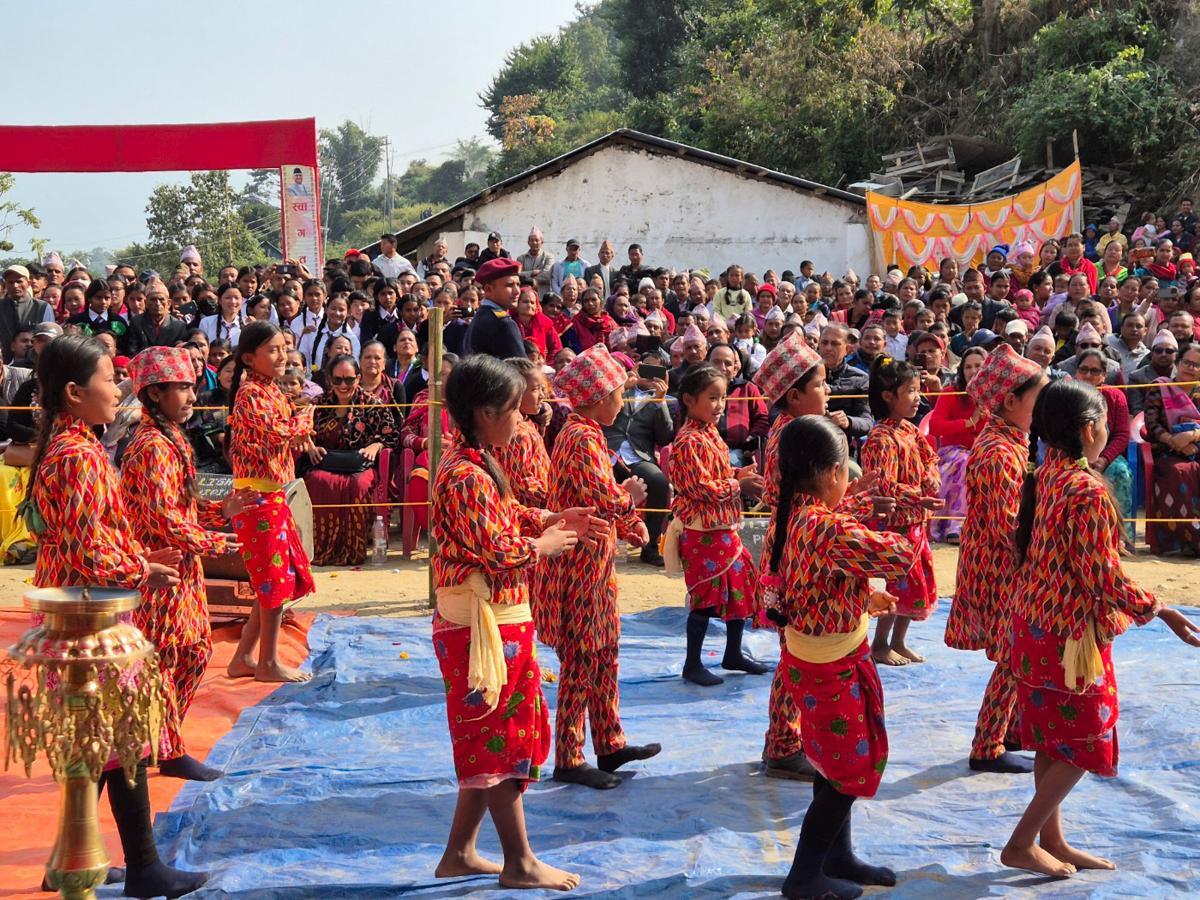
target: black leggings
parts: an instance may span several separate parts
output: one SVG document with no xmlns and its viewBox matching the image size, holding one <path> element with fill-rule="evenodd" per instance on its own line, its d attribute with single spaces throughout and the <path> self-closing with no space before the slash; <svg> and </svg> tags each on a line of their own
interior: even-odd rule
<svg viewBox="0 0 1200 900">
<path fill-rule="evenodd" d="M 812 847 L 827 848 L 831 846 L 849 817 L 855 797 L 841 793 L 832 786 L 827 779 L 818 773 L 813 781 L 813 799 L 803 821 L 801 831 L 801 843 Z"/>
</svg>

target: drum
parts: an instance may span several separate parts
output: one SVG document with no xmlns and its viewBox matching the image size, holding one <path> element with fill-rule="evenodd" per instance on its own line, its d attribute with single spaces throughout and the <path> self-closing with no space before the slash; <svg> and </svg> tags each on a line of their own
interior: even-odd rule
<svg viewBox="0 0 1200 900">
<path fill-rule="evenodd" d="M 313 516 L 312 503 L 303 479 L 297 479 L 285 484 L 286 500 L 297 525 L 306 554 L 311 558 L 313 554 Z M 206 580 L 226 580 L 245 581 L 248 577 L 243 558 L 236 552 L 217 557 L 205 557 L 202 562 Z M 201 497 L 210 500 L 222 500 L 233 491 L 233 475 L 198 473 L 197 478 L 197 487 Z M 225 531 L 232 532 L 232 527 L 226 527 Z"/>
</svg>

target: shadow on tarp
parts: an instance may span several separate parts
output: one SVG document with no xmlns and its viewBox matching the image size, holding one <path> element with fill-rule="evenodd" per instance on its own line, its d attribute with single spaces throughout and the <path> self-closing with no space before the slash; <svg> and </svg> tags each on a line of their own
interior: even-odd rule
<svg viewBox="0 0 1200 900">
<path fill-rule="evenodd" d="M 244 714 L 208 759 L 230 773 L 218 784 L 187 786 L 158 824 L 167 857 L 190 868 L 212 869 L 214 878 L 199 896 L 250 898 L 530 897 L 530 892 L 501 892 L 490 877 L 438 882 L 431 874 L 441 853 L 456 796 L 443 696 L 426 620 L 319 618 L 311 630 L 313 682 L 284 687 Z M 1033 790 L 1031 777 L 971 774 L 964 763 L 990 666 L 982 655 L 950 651 L 941 644 L 946 606 L 932 620 L 913 625 L 912 642 L 928 664 L 883 671 L 893 757 L 878 798 L 856 806 L 855 834 L 862 856 L 897 869 L 902 880 L 889 896 L 906 898 L 1183 896 L 1200 881 L 1200 805 L 1195 796 L 1200 754 L 1193 711 L 1200 705 L 1199 658 L 1157 622 L 1118 640 L 1116 656 L 1123 696 L 1121 777 L 1109 781 L 1087 776 L 1066 804 L 1067 833 L 1078 845 L 1116 859 L 1121 870 L 1053 881 L 1002 868 L 997 855 Z M 624 618 L 620 679 L 624 725 L 632 742 L 662 741 L 662 756 L 630 767 L 619 790 L 603 793 L 544 781 L 526 793 L 526 809 L 534 847 L 547 862 L 581 872 L 584 882 L 573 896 L 593 898 L 753 898 L 777 896 L 810 795 L 808 785 L 764 778 L 760 762 L 771 678 L 731 674 L 721 687 L 703 689 L 681 682 L 684 610 L 664 608 Z M 771 632 L 756 632 L 747 638 L 757 656 L 776 659 L 779 639 Z M 725 636 L 715 623 L 706 648 L 708 664 L 717 665 Z M 483 853 L 500 858 L 495 833 L 485 824 L 480 843 Z M 558 668 L 552 651 L 540 649 L 543 666 Z"/>
</svg>

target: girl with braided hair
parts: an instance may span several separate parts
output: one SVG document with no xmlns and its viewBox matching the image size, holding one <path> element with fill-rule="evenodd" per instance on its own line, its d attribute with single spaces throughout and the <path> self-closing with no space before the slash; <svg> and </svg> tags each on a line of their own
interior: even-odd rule
<svg viewBox="0 0 1200 900">
<path fill-rule="evenodd" d="M 191 417 L 196 395 L 191 359 L 185 348 L 152 347 L 137 355 L 129 365 L 135 393 L 142 405 L 142 421 L 124 454 L 121 475 L 122 491 L 136 538 L 146 546 L 172 548 L 179 552 L 179 585 L 146 590 L 133 619 L 157 648 L 165 695 L 164 721 L 159 754 L 160 774 L 189 780 L 212 781 L 221 774 L 187 755 L 181 723 L 201 682 L 213 649 L 201 557 L 218 556 L 241 547 L 233 534 L 220 531 L 247 503 L 244 492 L 235 492 L 222 503 L 198 498 L 194 454 L 181 428 Z"/>
</svg>

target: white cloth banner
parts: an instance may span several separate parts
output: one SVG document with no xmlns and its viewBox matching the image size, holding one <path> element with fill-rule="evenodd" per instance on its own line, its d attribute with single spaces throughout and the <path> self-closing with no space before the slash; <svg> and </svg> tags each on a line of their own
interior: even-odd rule
<svg viewBox="0 0 1200 900">
<path fill-rule="evenodd" d="M 320 277 L 322 269 L 321 248 L 319 225 L 319 202 L 315 168 L 307 166 L 286 165 L 281 167 L 281 197 L 283 254 L 286 259 L 292 259 L 303 265 L 316 277 Z"/>
</svg>

